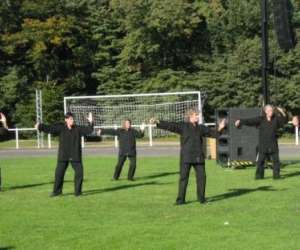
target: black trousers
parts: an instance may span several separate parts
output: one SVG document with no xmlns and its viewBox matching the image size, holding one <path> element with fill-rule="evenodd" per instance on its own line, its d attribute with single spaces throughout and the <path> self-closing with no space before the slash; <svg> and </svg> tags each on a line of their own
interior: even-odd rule
<svg viewBox="0 0 300 250">
<path fill-rule="evenodd" d="M 272 152 L 268 153 L 264 152 L 259 152 L 258 157 L 257 163 L 256 176 L 255 174 L 256 179 L 262 179 L 264 178 L 265 162 L 266 159 L 271 159 L 273 163 L 273 178 L 275 178 L 275 179 L 280 177 L 280 166 L 279 153 L 278 151 L 276 152 Z"/>
<path fill-rule="evenodd" d="M 75 172 L 74 181 L 74 185 L 75 195 L 81 194 L 82 189 L 83 175 L 83 167 L 82 162 L 72 161 L 58 161 L 55 173 L 55 181 L 54 186 L 53 193 L 58 194 L 62 192 L 64 179 L 65 173 L 70 162 Z"/>
<path fill-rule="evenodd" d="M 195 170 L 196 175 L 197 193 L 198 201 L 200 202 L 204 202 L 205 200 L 205 195 L 206 179 L 205 164 L 203 163 L 184 163 L 183 161 L 180 165 L 180 172 L 179 185 L 178 194 L 176 202 L 179 203 L 184 203 L 185 201 L 186 191 L 189 179 L 189 175 L 191 167 L 193 166 Z"/>
<path fill-rule="evenodd" d="M 133 180 L 136 168 L 136 156 L 119 155 L 117 165 L 116 165 L 114 174 L 113 178 L 117 180 L 120 176 L 123 166 L 128 156 L 130 162 L 129 166 L 128 177 L 129 180 Z"/>
</svg>

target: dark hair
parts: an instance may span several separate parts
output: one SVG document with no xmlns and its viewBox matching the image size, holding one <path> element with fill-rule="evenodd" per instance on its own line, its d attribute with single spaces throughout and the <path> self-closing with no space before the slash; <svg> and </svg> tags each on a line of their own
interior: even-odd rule
<svg viewBox="0 0 300 250">
<path fill-rule="evenodd" d="M 132 123 L 131 120 L 132 119 L 126 118 L 125 117 L 124 121 L 127 121 L 131 124 Z"/>
<path fill-rule="evenodd" d="M 128 118 L 124 118 L 126 119 L 123 119 L 122 125 L 123 129 L 125 127 L 125 123 L 127 120 L 130 124 L 131 126 L 132 123 L 130 119 Z"/>
<path fill-rule="evenodd" d="M 67 112 L 64 117 L 66 118 L 64 119 L 67 119 L 71 117 L 74 117 L 72 113 L 71 112 Z"/>
</svg>

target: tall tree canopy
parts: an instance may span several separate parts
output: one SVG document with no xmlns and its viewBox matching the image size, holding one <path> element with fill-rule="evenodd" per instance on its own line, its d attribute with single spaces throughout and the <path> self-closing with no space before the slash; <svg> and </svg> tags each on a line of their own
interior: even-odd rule
<svg viewBox="0 0 300 250">
<path fill-rule="evenodd" d="M 261 97 L 261 52 L 260 29 L 260 6 L 257 0 L 242 1 L 237 0 L 17 0 L 2 0 L 0 6 L 0 109 L 9 114 L 11 122 L 19 126 L 31 126 L 35 116 L 34 103 L 34 88 L 43 89 L 45 118 L 46 122 L 54 122 L 62 112 L 62 100 L 65 95 L 109 94 L 147 92 L 160 92 L 188 90 L 199 90 L 206 93 L 205 113 L 209 116 L 216 107 L 243 106 L 251 107 L 260 105 Z M 270 49 L 271 55 L 270 86 L 272 102 L 290 109 L 300 108 L 300 96 L 298 92 L 300 85 L 300 43 L 288 53 L 283 53 L 278 47 L 273 27 L 273 20 L 271 11 L 269 30 L 270 34 Z M 294 11 L 293 20 L 298 38 L 300 31 L 300 7 L 298 1 L 293 0 Z"/>
</svg>

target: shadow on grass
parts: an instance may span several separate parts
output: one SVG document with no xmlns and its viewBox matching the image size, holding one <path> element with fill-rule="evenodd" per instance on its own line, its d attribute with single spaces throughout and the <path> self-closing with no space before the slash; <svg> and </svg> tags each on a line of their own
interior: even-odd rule
<svg viewBox="0 0 300 250">
<path fill-rule="evenodd" d="M 13 246 L 8 246 L 6 247 L 0 247 L 0 250 L 4 250 L 15 249 L 15 247 Z"/>
<path fill-rule="evenodd" d="M 280 175 L 284 178 L 288 178 L 298 176 L 300 176 L 300 171 L 298 171 L 294 172 Z"/>
<path fill-rule="evenodd" d="M 281 167 L 284 168 L 290 165 L 300 164 L 300 160 L 282 160 L 281 163 Z"/>
<path fill-rule="evenodd" d="M 20 189 L 32 188 L 40 186 L 48 185 L 52 185 L 55 183 L 52 181 L 50 182 L 37 183 L 31 184 L 22 185 L 14 186 L 5 188 L 4 187 L 2 191 L 10 191 Z M 71 182 L 73 181 L 64 181 L 64 183 Z M 1 250 L 1 247 L 0 249 Z"/>
<path fill-rule="evenodd" d="M 147 176 L 137 177 L 134 179 L 139 180 L 153 179 L 156 178 L 165 177 L 167 176 L 179 174 L 179 172 L 177 171 L 175 172 L 167 172 L 156 174 L 151 175 Z"/>
<path fill-rule="evenodd" d="M 144 186 L 155 185 L 166 185 L 170 183 L 159 183 L 155 181 L 151 182 L 148 182 L 132 184 L 121 185 L 119 186 L 108 188 L 99 189 L 89 190 L 83 192 L 83 196 L 98 194 L 102 193 L 111 192 L 127 189 L 132 188 Z M 69 194 L 64 194 L 67 195 L 71 195 Z"/>
<path fill-rule="evenodd" d="M 231 189 L 229 190 L 230 192 L 225 193 L 218 195 L 210 197 L 206 200 L 209 202 L 214 202 L 226 199 L 233 198 L 250 193 L 251 193 L 259 191 L 276 191 L 278 190 L 271 187 L 273 186 L 263 186 L 259 187 L 251 189 L 247 188 Z"/>
</svg>

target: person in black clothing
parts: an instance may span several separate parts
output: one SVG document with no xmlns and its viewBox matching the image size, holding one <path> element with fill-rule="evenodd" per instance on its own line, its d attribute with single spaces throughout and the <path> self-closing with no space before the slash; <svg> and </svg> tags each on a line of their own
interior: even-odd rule
<svg viewBox="0 0 300 250">
<path fill-rule="evenodd" d="M 212 137 L 216 138 L 225 126 L 225 120 L 220 121 L 217 131 L 199 123 L 199 112 L 195 110 L 189 110 L 187 113 L 186 122 L 171 122 L 159 120 L 152 118 L 149 123 L 156 124 L 157 128 L 158 128 L 170 131 L 175 133 L 180 134 L 180 173 L 178 194 L 175 205 L 180 205 L 185 203 L 185 199 L 187 186 L 189 178 L 189 173 L 192 166 L 194 167 L 196 173 L 197 191 L 198 201 L 201 203 L 205 203 L 206 172 L 205 171 L 205 158 L 203 150 L 203 137 Z"/>
<path fill-rule="evenodd" d="M 255 177 L 257 179 L 264 179 L 264 164 L 266 159 L 268 158 L 272 159 L 273 163 L 273 178 L 276 179 L 280 178 L 280 168 L 279 151 L 277 137 L 277 130 L 284 125 L 287 121 L 287 117 L 281 108 L 276 108 L 278 114 L 275 114 L 275 108 L 271 105 L 266 105 L 263 110 L 263 116 L 255 117 L 247 119 L 240 119 L 235 121 L 235 126 L 238 127 L 245 125 L 250 126 L 257 126 L 259 130 L 259 147 L 258 152 L 257 167 Z"/>
<path fill-rule="evenodd" d="M 118 160 L 113 177 L 114 180 L 118 180 L 122 170 L 124 164 L 127 158 L 129 158 L 130 164 L 128 174 L 128 180 L 133 181 L 136 168 L 136 138 L 142 138 L 144 135 L 144 124 L 140 127 L 140 131 L 137 130 L 131 127 L 131 119 L 124 119 L 122 128 L 116 129 L 101 129 L 98 131 L 98 135 L 108 135 L 117 136 L 119 143 L 119 147 Z"/>
<path fill-rule="evenodd" d="M 82 156 L 81 137 L 89 134 L 93 132 L 93 118 L 91 112 L 87 119 L 90 125 L 86 126 L 77 126 L 74 121 L 72 113 L 68 112 L 65 116 L 65 123 L 63 124 L 48 125 L 37 123 L 35 126 L 35 128 L 42 132 L 49 133 L 56 135 L 59 135 L 59 141 L 58 158 L 57 165 L 55 173 L 55 181 L 52 196 L 57 196 L 62 194 L 64 176 L 69 163 L 71 164 L 75 172 L 75 196 L 80 196 L 82 192 L 83 173 Z"/>
</svg>

